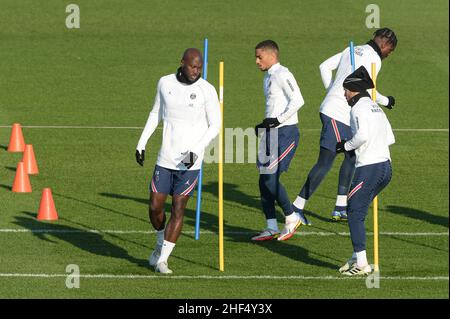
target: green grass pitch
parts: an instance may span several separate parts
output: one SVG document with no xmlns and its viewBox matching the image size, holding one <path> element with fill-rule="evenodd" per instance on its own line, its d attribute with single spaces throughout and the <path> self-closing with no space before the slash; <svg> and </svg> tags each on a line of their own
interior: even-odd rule
<svg viewBox="0 0 450 319">
<path fill-rule="evenodd" d="M 378 79 L 379 92 L 397 97 L 396 109 L 387 112 L 397 140 L 391 149 L 393 162 L 393 180 L 380 197 L 380 265 L 382 278 L 378 289 L 367 289 L 364 279 L 342 279 L 336 269 L 349 257 L 351 246 L 347 223 L 330 223 L 329 216 L 334 204 L 339 164 L 335 165 L 307 206 L 313 226 L 302 228 L 290 241 L 255 244 L 249 241 L 252 234 L 265 226 L 258 197 L 257 174 L 253 164 L 228 164 L 224 165 L 225 272 L 218 271 L 218 228 L 217 165 L 205 165 L 201 240 L 194 240 L 195 197 L 189 202 L 183 232 L 169 261 L 175 275 L 169 278 L 154 273 L 146 264 L 155 239 L 147 214 L 148 186 L 161 140 L 161 130 L 157 130 L 147 145 L 147 158 L 143 169 L 134 161 L 134 150 L 152 104 L 158 78 L 176 70 L 183 50 L 188 47 L 202 47 L 204 36 L 209 39 L 209 81 L 217 87 L 219 60 L 225 63 L 224 123 L 227 128 L 252 127 L 264 116 L 264 103 L 261 73 L 254 64 L 254 44 L 270 37 L 279 43 L 282 63 L 295 74 L 306 103 L 299 112 L 300 144 L 289 171 L 283 178 L 291 199 L 295 198 L 317 156 L 320 127 L 318 109 L 324 94 L 318 67 L 322 61 L 341 50 L 352 40 L 357 44 L 367 42 L 373 31 L 365 27 L 367 1 L 227 1 L 129 1 L 79 0 L 81 28 L 69 30 L 65 25 L 65 1 L 0 0 L 0 298 L 409 298 L 448 298 L 449 245 L 448 238 L 449 187 L 448 144 L 448 1 L 377 1 L 381 11 L 381 26 L 389 26 L 398 33 L 399 47 L 384 63 Z M 7 152 L 11 123 L 22 123 L 26 143 L 33 144 L 40 171 L 39 175 L 31 177 L 33 192 L 28 194 L 11 193 L 16 166 L 22 155 Z M 60 219 L 56 222 L 39 222 L 35 219 L 43 187 L 51 187 Z M 79 264 L 81 275 L 79 290 L 65 287 L 68 264 Z M 368 235 L 368 261 L 373 262 L 373 236 Z M 372 217 L 370 213 L 366 223 L 368 232 L 372 232 Z"/>
</svg>

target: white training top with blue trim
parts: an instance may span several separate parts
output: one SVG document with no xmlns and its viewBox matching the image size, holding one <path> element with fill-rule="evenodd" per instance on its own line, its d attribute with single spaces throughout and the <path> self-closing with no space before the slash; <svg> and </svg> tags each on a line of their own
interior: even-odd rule
<svg viewBox="0 0 450 319">
<path fill-rule="evenodd" d="M 350 126 L 350 108 L 344 96 L 343 80 L 353 72 L 350 57 L 350 51 L 348 47 L 343 51 L 333 56 L 322 63 L 320 67 L 321 78 L 327 93 L 320 107 L 320 112 L 346 125 Z M 355 70 L 362 66 L 371 74 L 372 63 L 376 63 L 376 75 L 381 70 L 381 59 L 377 53 L 369 44 L 354 47 L 355 59 Z M 376 102 L 382 105 L 388 105 L 389 99 L 377 92 L 376 97 Z M 332 81 L 332 71 L 337 69 L 334 81 Z"/>
<path fill-rule="evenodd" d="M 351 109 L 351 126 L 353 138 L 345 143 L 344 148 L 348 151 L 355 150 L 356 156 L 356 162 L 355 166 L 358 167 L 383 162 L 391 159 L 390 155 L 389 146 L 395 143 L 395 138 L 390 124 L 385 114 L 378 104 L 373 101 L 368 97 L 362 97 Z"/>
<path fill-rule="evenodd" d="M 159 80 L 154 104 L 137 146 L 138 151 L 144 151 L 148 140 L 155 130 L 161 120 L 163 121 L 163 134 L 161 147 L 158 154 L 157 165 L 170 169 L 179 170 L 186 170 L 185 165 L 180 163 L 184 157 L 183 153 L 189 151 L 193 152 L 199 157 L 190 170 L 200 169 L 206 147 L 219 133 L 221 122 L 220 106 L 216 90 L 211 84 L 201 78 L 194 83 L 189 85 L 177 81 L 175 73 L 163 77 Z"/>
<path fill-rule="evenodd" d="M 264 92 L 266 100 L 265 118 L 272 118 L 276 117 L 281 124 L 278 127 L 289 125 L 294 125 L 298 123 L 297 111 L 304 105 L 304 101 L 296 80 L 290 71 L 279 63 L 276 63 L 268 70 L 264 78 Z"/>
</svg>

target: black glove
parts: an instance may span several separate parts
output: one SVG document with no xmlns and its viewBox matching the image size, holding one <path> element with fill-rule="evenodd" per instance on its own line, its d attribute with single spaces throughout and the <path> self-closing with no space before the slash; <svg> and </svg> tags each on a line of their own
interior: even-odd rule
<svg viewBox="0 0 450 319">
<path fill-rule="evenodd" d="M 266 128 L 273 128 L 279 126 L 281 124 L 276 117 L 274 118 L 267 118 L 263 120 L 263 124 L 266 125 Z"/>
<path fill-rule="evenodd" d="M 336 153 L 341 153 L 345 152 L 344 144 L 346 143 L 346 140 L 343 140 L 339 142 L 336 145 Z"/>
<path fill-rule="evenodd" d="M 183 163 L 186 168 L 189 169 L 193 166 L 196 161 L 198 157 L 196 154 L 190 151 L 185 151 L 187 152 L 182 153 L 182 155 L 186 155 L 185 156 L 181 162 L 182 163 Z"/>
<path fill-rule="evenodd" d="M 260 128 L 264 128 L 266 127 L 262 124 L 264 123 L 259 123 L 261 124 L 256 125 L 254 129 L 255 129 L 255 135 L 258 136 L 258 131 Z"/>
<path fill-rule="evenodd" d="M 387 97 L 389 101 L 387 105 L 385 107 L 389 109 L 393 109 L 393 108 L 395 104 L 395 98 L 393 96 L 389 96 Z"/>
<path fill-rule="evenodd" d="M 137 149 L 135 155 L 136 157 L 136 161 L 139 165 L 143 166 L 145 158 L 145 150 L 142 150 L 141 154 Z"/>
<path fill-rule="evenodd" d="M 276 127 L 280 125 L 281 124 L 278 120 L 277 118 L 267 118 L 263 120 L 263 122 L 255 126 L 255 134 L 258 135 L 258 129 L 261 128 L 268 129 Z"/>
</svg>

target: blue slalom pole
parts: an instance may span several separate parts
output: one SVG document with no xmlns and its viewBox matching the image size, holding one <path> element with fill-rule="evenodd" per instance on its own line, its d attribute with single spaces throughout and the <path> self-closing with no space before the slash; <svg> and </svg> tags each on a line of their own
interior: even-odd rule
<svg viewBox="0 0 450 319">
<path fill-rule="evenodd" d="M 207 75 L 208 57 L 208 40 L 206 37 L 204 40 L 204 60 L 203 69 L 203 73 L 202 75 L 203 79 L 207 80 Z"/>
<path fill-rule="evenodd" d="M 354 49 L 354 45 L 353 41 L 351 41 L 349 42 L 350 52 L 350 56 L 352 68 L 352 72 L 354 72 L 356 68 L 355 67 L 355 62 Z"/>
<path fill-rule="evenodd" d="M 202 177 L 203 173 L 202 166 L 201 166 L 199 174 L 198 186 L 197 195 L 196 219 L 195 228 L 195 240 L 199 240 L 200 226 L 201 201 L 202 189 Z M 203 67 L 203 73 L 202 75 L 203 79 L 207 80 L 207 76 L 208 56 L 208 40 L 206 37 L 204 40 L 204 49 L 203 56 L 204 60 Z"/>
</svg>

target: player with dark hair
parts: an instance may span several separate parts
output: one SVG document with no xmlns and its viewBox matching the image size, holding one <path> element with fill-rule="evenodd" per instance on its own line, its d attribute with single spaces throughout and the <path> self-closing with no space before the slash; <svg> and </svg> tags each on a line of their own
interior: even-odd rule
<svg viewBox="0 0 450 319">
<path fill-rule="evenodd" d="M 279 47 L 273 40 L 266 40 L 259 43 L 255 48 L 256 63 L 260 70 L 266 73 L 264 79 L 264 93 L 266 98 L 265 119 L 255 127 L 256 135 L 262 134 L 257 164 L 259 171 L 259 185 L 262 208 L 266 218 L 267 228 L 252 238 L 255 242 L 275 239 L 286 240 L 292 236 L 301 223 L 301 219 L 299 215 L 293 212 L 291 203 L 286 190 L 279 180 L 282 172 L 287 171 L 299 142 L 299 132 L 297 127 L 298 119 L 297 113 L 304 103 L 300 90 L 294 77 L 290 71 L 279 63 Z M 277 222 L 275 211 L 275 201 L 281 207 L 285 215 L 285 229 L 280 233 Z"/>
<path fill-rule="evenodd" d="M 293 209 L 305 218 L 303 214 L 304 207 L 331 168 L 337 155 L 335 151 L 336 144 L 343 140 L 349 140 L 352 136 L 350 125 L 350 108 L 344 96 L 343 81 L 352 71 L 349 48 L 346 49 L 323 62 L 320 66 L 322 80 L 327 93 L 320 107 L 320 117 L 322 124 L 322 129 L 320 139 L 320 149 L 318 159 L 316 163 L 309 173 L 307 179 L 293 205 Z M 374 33 L 374 38 L 363 45 L 354 47 L 355 67 L 363 66 L 370 71 L 372 62 L 376 64 L 376 74 L 381 70 L 381 61 L 389 56 L 397 46 L 397 38 L 394 32 L 387 28 L 381 28 Z M 347 220 L 347 195 L 355 168 L 355 158 L 346 152 L 340 168 L 336 203 L 332 214 L 332 220 Z M 386 97 L 378 92 L 376 102 L 391 110 L 394 106 L 396 100 L 391 96 Z M 333 82 L 333 70 L 337 71 Z"/>
<path fill-rule="evenodd" d="M 279 53 L 279 48 L 276 42 L 272 40 L 265 40 L 263 41 L 262 41 L 256 45 L 255 50 L 261 49 L 266 50 L 270 50 L 274 52 L 278 57 Z"/>
</svg>

